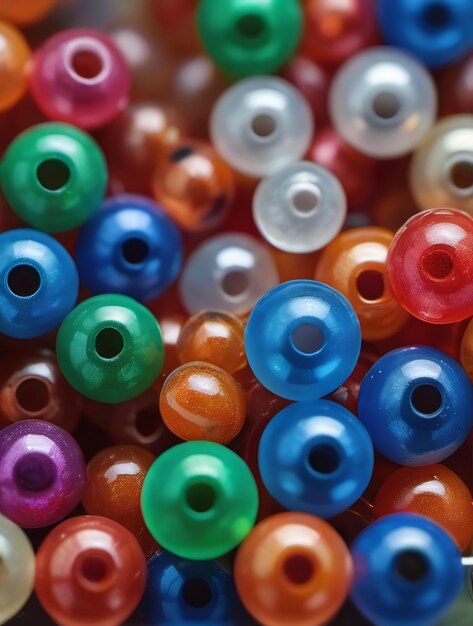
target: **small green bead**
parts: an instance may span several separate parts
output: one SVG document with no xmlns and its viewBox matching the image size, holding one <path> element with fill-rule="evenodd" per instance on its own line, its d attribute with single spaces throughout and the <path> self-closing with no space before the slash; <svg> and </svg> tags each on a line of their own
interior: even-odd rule
<svg viewBox="0 0 473 626">
<path fill-rule="evenodd" d="M 14 212 L 27 223 L 36 228 L 51 233 L 67 231 L 81 225 L 100 204 L 104 197 L 108 177 L 106 164 L 102 151 L 94 140 L 84 132 L 68 124 L 56 123 L 45 123 L 30 128 L 22 133 L 13 141 L 5 152 L 0 171 L 1 182 L 4 194 Z"/>
<path fill-rule="evenodd" d="M 164 345 L 160 325 L 148 309 L 133 299 L 122 295 L 107 294 L 93 297 L 81 303 L 65 318 L 58 332 L 56 347 L 58 363 L 63 374 L 70 384 L 84 396 L 103 403 L 120 403 L 138 395 L 151 386 L 161 372 L 164 356 Z"/>
<path fill-rule="evenodd" d="M 239 545 L 254 525 L 258 508 L 258 495 L 255 481 L 248 467 L 240 457 L 226 447 L 212 442 L 196 441 L 183 443 L 169 449 L 158 457 L 149 470 L 144 481 L 141 498 L 142 510 L 146 525 L 159 544 L 167 550 L 184 558 L 198 560 L 214 559 L 228 552 Z"/>
<path fill-rule="evenodd" d="M 291 58 L 297 47 L 302 31 L 303 18 L 299 0 L 200 0 L 197 15 L 198 28 L 205 47 L 216 63 L 229 74 L 238 77 L 274 73 Z"/>
</svg>

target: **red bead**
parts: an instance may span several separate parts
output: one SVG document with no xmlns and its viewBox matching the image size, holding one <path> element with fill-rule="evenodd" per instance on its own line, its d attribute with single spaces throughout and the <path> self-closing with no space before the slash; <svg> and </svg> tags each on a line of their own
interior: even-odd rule
<svg viewBox="0 0 473 626">
<path fill-rule="evenodd" d="M 317 124 L 319 127 L 327 122 L 328 118 L 327 101 L 327 97 L 330 83 L 330 79 L 327 70 L 305 56 L 296 56 L 282 69 L 281 76 L 293 84 L 304 95 L 312 110 Z"/>
<path fill-rule="evenodd" d="M 473 108 L 473 51 L 457 64 L 447 67 L 440 76 L 438 93 L 440 99 L 439 106 L 441 115 L 452 115 L 462 113 L 472 114 Z"/>
</svg>

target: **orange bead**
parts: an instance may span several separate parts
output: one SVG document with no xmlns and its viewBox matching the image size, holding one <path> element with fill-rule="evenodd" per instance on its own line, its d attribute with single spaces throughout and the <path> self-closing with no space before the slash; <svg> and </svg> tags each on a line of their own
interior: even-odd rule
<svg viewBox="0 0 473 626">
<path fill-rule="evenodd" d="M 94 456 L 87 465 L 87 484 L 82 500 L 82 504 L 86 512 L 91 515 L 99 515 L 114 520 L 129 530 L 136 538 L 140 544 L 146 556 L 150 556 L 158 547 L 155 541 L 147 529 L 141 511 L 141 490 L 145 475 L 155 459 L 154 455 L 140 447 L 128 445 L 117 445 L 103 450 Z"/>
<path fill-rule="evenodd" d="M 12 107 L 22 98 L 26 91 L 27 87 L 27 69 L 31 54 L 28 44 L 21 33 L 14 27 L 4 22 L 0 22 L 0 112 L 4 111 Z M 1 1 L 0 6 L 3 9 L 3 0 Z"/>
<path fill-rule="evenodd" d="M 45 17 L 53 8 L 57 0 L 1 0 L 0 5 L 0 19 L 4 19 L 21 25 L 30 24 L 38 21 Z"/>
<path fill-rule="evenodd" d="M 175 435 L 187 441 L 204 440 L 225 444 L 235 438 L 243 426 L 246 412 L 246 401 L 243 389 L 231 375 L 217 366 L 201 362 L 194 362 L 182 366 L 174 371 L 165 382 L 160 397 L 160 410 L 164 423 Z"/>
<path fill-rule="evenodd" d="M 312 279 L 318 258 L 321 256 L 319 251 L 309 253 L 297 254 L 286 252 L 270 246 L 276 264 L 280 280 L 280 282 L 285 282 L 297 279 Z"/>
<path fill-rule="evenodd" d="M 464 368 L 473 383 L 473 321 L 471 321 L 467 327 L 462 339 L 461 348 L 461 362 Z"/>
<path fill-rule="evenodd" d="M 452 471 L 443 465 L 436 464 L 422 467 L 402 467 L 391 474 L 381 487 L 374 503 L 374 514 L 376 518 L 394 513 L 403 512 L 417 513 L 430 518 L 445 528 L 455 539 L 462 550 L 468 546 L 473 536 L 473 505 L 471 493 L 465 483 Z"/>
<path fill-rule="evenodd" d="M 236 585 L 241 599 L 249 612 L 264 626 L 318 626 L 324 624 L 334 616 L 342 605 L 348 593 L 352 580 L 352 561 L 347 547 L 339 535 L 327 522 L 312 515 L 293 512 L 287 512 L 272 516 L 259 523 L 249 534 L 238 551 L 234 571 Z"/>
<path fill-rule="evenodd" d="M 382 339 L 393 335 L 402 328 L 409 318 L 408 314 L 399 304 L 393 294 L 387 277 L 386 260 L 389 246 L 394 235 L 391 231 L 378 227 L 360 227 L 343 232 L 338 236 L 323 250 L 316 269 L 315 278 L 337 289 L 351 302 L 359 318 L 363 339 L 368 340 Z"/>
</svg>

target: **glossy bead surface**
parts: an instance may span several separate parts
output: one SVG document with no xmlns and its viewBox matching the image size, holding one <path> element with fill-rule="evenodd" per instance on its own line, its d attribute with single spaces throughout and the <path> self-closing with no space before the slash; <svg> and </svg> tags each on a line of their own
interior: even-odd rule
<svg viewBox="0 0 473 626">
<path fill-rule="evenodd" d="M 117 626 L 123 623 L 142 597 L 146 583 L 146 561 L 137 540 L 129 531 L 114 521 L 98 516 L 78 516 L 62 522 L 51 531 L 41 545 L 37 555 L 37 565 L 35 590 L 43 607 L 52 618 L 63 626 L 81 626 L 88 623 L 97 626 Z"/>
<path fill-rule="evenodd" d="M 57 328 L 76 303 L 79 284 L 77 272 L 73 260 L 62 246 L 49 235 L 30 229 L 16 229 L 0 234 L 0 332 L 11 337 L 23 339 L 41 336 Z"/>
<path fill-rule="evenodd" d="M 264 431 L 259 446 L 259 467 L 264 484 L 274 498 L 287 509 L 305 512 L 324 518 L 332 517 L 348 509 L 364 492 L 371 478 L 374 460 L 373 446 L 367 431 L 354 415 L 339 405 L 327 400 L 293 403 L 273 417 Z"/>
<path fill-rule="evenodd" d="M 47 15 L 54 7 L 56 0 L 2 0 L 0 11 L 0 18 L 20 25 L 24 25 L 39 21 Z"/>
<path fill-rule="evenodd" d="M 30 50 L 27 42 L 18 30 L 6 22 L 0 21 L 0 80 L 1 84 L 0 93 L 0 112 L 6 111 L 15 105 L 23 96 L 27 89 L 28 82 L 27 73 L 27 69 L 30 58 Z M 0 19 L 4 19 L 3 10 L 3 6 L 0 9 Z"/>
<path fill-rule="evenodd" d="M 215 103 L 210 120 L 210 135 L 215 148 L 233 169 L 247 176 L 258 178 L 272 175 L 282 168 L 301 159 L 309 146 L 313 133 L 313 122 L 311 110 L 304 97 L 289 83 L 279 78 L 263 76 L 244 79 L 227 89 Z"/>
<path fill-rule="evenodd" d="M 390 246 L 387 263 L 390 283 L 394 293 L 400 303 L 409 313 L 422 320 L 435 324 L 451 323 L 461 321 L 473 316 L 473 267 L 471 261 L 471 252 L 473 248 L 473 217 L 453 209 L 437 209 L 424 212 L 409 219 L 396 235 Z"/>
<path fill-rule="evenodd" d="M 388 252 L 394 233 L 386 229 L 372 226 L 349 229 L 342 233 L 324 248 L 316 266 L 315 278 L 320 281 L 329 285 L 341 292 L 353 305 L 359 320 L 363 339 L 370 341 L 386 338 L 398 332 L 408 320 L 408 314 L 400 305 L 394 295 L 387 276 L 387 267 L 386 263 Z"/>
<path fill-rule="evenodd" d="M 177 277 L 181 267 L 183 255 L 183 247 L 179 230 L 159 205 L 144 197 L 123 194 L 107 199 L 81 229 L 78 237 L 76 253 L 77 265 L 82 284 L 94 293 L 117 293 L 129 296 L 144 302 L 154 299 L 163 293 Z"/>
<path fill-rule="evenodd" d="M 167 550 L 184 558 L 202 560 L 216 558 L 236 547 L 250 531 L 256 519 L 258 504 L 257 489 L 252 474 L 244 462 L 232 451 L 216 443 L 199 441 L 183 443 L 168 450 L 159 456 L 145 477 L 142 493 L 142 508 L 145 521 L 154 538 Z"/>
<path fill-rule="evenodd" d="M 93 139 L 78 129 L 65 124 L 47 123 L 32 127 L 16 137 L 7 150 L 2 161 L 0 172 L 3 191 L 11 207 L 22 219 L 33 227 L 52 233 L 60 232 L 72 229 L 83 223 L 101 203 L 104 197 L 107 178 L 107 169 L 103 154 Z"/>
<path fill-rule="evenodd" d="M 416 147 L 430 129 L 435 119 L 437 102 L 434 84 L 429 74 L 416 59 L 398 49 L 379 47 L 362 52 L 346 62 L 337 73 L 332 84 L 330 94 L 330 110 L 334 127 L 347 142 L 362 153 L 382 159 L 397 157 L 408 153 Z"/>
<path fill-rule="evenodd" d="M 38 106 L 49 119 L 66 122 L 85 129 L 92 129 L 105 125 L 127 107 L 131 82 L 130 72 L 125 60 L 111 38 L 97 30 L 85 29 L 66 29 L 47 39 L 35 52 L 30 81 L 31 92 Z"/>
<path fill-rule="evenodd" d="M 376 497 L 374 504 L 374 516 L 378 518 L 394 513 L 406 512 L 421 514 L 435 521 L 453 536 L 461 551 L 465 550 L 469 545 L 473 535 L 473 505 L 471 493 L 466 484 L 452 471 L 443 465 L 437 464 L 414 468 L 401 468 L 393 472 L 382 485 Z"/>
<path fill-rule="evenodd" d="M 323 167 L 305 161 L 290 165 L 280 170 L 272 176 L 260 182 L 253 197 L 253 214 L 256 225 L 264 238 L 275 247 L 291 253 L 306 253 L 321 249 L 329 243 L 341 230 L 346 216 L 346 198 L 344 190 L 337 178 Z"/>
<path fill-rule="evenodd" d="M 462 585 L 463 575 L 460 552 L 453 540 L 440 526 L 428 519 L 418 515 L 398 513 L 381 519 L 373 523 L 359 535 L 352 546 L 352 553 L 355 571 L 355 579 L 351 597 L 357 607 L 372 623 L 385 626 L 396 626 L 401 623 L 417 626 L 434 623 L 454 600 Z"/>
<path fill-rule="evenodd" d="M 371 436 L 375 449 L 392 461 L 405 465 L 426 465 L 441 461 L 457 450 L 467 437 L 473 425 L 473 388 L 465 372 L 458 363 L 439 350 L 431 348 L 414 346 L 395 350 L 380 358 L 364 378 L 360 390 L 358 404 L 358 414 Z"/>
<path fill-rule="evenodd" d="M 180 278 L 179 289 L 184 306 L 191 315 L 210 308 L 240 315 L 248 313 L 263 294 L 278 283 L 278 276 L 274 261 L 268 249 L 253 237 L 237 233 L 227 233 L 209 238 L 195 250 L 188 259 Z"/>
<path fill-rule="evenodd" d="M 292 400 L 313 400 L 332 392 L 349 376 L 356 364 L 360 353 L 361 339 L 359 323 L 351 304 L 338 292 L 325 284 L 306 280 L 296 280 L 285 283 L 272 289 L 261 298 L 252 310 L 245 330 L 245 344 L 249 365 L 262 384 L 274 393 Z"/>
<path fill-rule="evenodd" d="M 461 346 L 461 362 L 463 367 L 473 383 L 473 320 L 467 327 L 463 336 Z"/>
<path fill-rule="evenodd" d="M 111 294 L 94 297 L 84 301 L 67 316 L 58 331 L 56 348 L 59 365 L 63 374 L 70 384 L 84 396 L 101 402 L 112 403 L 122 402 L 140 394 L 152 385 L 160 373 L 163 363 L 163 342 L 161 330 L 155 318 L 145 307 L 134 300 L 125 296 Z"/>
<path fill-rule="evenodd" d="M 60 427 L 38 420 L 27 420 L 3 428 L 0 432 L 0 457 L 2 461 L 0 472 L 0 512 L 19 525 L 28 528 L 38 528 L 55 523 L 71 512 L 79 502 L 84 490 L 86 481 L 84 457 L 78 445 L 72 437 Z"/>
<path fill-rule="evenodd" d="M 352 563 L 348 549 L 336 531 L 325 521 L 304 513 L 289 512 L 272 516 L 258 524 L 239 549 L 235 564 L 235 578 L 239 595 L 249 612 L 264 626 L 320 626 L 330 620 L 337 612 L 345 600 L 352 581 Z"/>
</svg>

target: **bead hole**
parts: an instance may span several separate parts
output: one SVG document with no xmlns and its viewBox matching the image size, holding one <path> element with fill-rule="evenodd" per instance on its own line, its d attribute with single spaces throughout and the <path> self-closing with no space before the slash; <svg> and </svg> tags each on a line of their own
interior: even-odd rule
<svg viewBox="0 0 473 626">
<path fill-rule="evenodd" d="M 336 471 L 340 464 L 340 456 L 335 448 L 328 444 L 318 444 L 313 446 L 310 452 L 308 460 L 310 466 L 315 472 L 323 474 L 330 474 Z"/>
<path fill-rule="evenodd" d="M 39 164 L 37 171 L 37 179 L 43 188 L 49 191 L 56 191 L 65 187 L 69 181 L 71 173 L 68 165 L 59 159 L 48 159 Z"/>
<path fill-rule="evenodd" d="M 44 410 L 50 403 L 50 394 L 48 385 L 43 380 L 36 378 L 27 378 L 18 385 L 15 392 L 17 403 L 22 410 L 29 413 L 38 413 Z"/>
<path fill-rule="evenodd" d="M 395 565 L 397 573 L 405 580 L 409 582 L 417 582 L 423 579 L 426 575 L 428 571 L 428 563 L 425 557 L 420 552 L 407 550 L 403 552 L 397 557 Z"/>
<path fill-rule="evenodd" d="M 243 270 L 232 270 L 226 274 L 223 278 L 222 283 L 222 289 L 227 296 L 234 297 L 238 297 L 245 293 L 248 288 L 248 278 L 247 273 Z"/>
<path fill-rule="evenodd" d="M 297 213 L 305 215 L 310 213 L 314 211 L 317 207 L 319 201 L 319 197 L 317 193 L 313 190 L 307 189 L 301 189 L 295 193 L 292 197 L 292 203 L 293 207 Z"/>
<path fill-rule="evenodd" d="M 275 118 L 269 114 L 262 113 L 254 117 L 251 122 L 251 129 L 255 136 L 261 139 L 265 139 L 271 136 L 275 132 L 277 125 Z"/>
<path fill-rule="evenodd" d="M 439 2 L 434 2 L 426 6 L 422 14 L 422 19 L 425 25 L 430 29 L 435 30 L 443 28 L 448 25 L 451 19 L 451 13 L 449 7 L 445 3 Z"/>
<path fill-rule="evenodd" d="M 314 563 L 307 555 L 301 554 L 293 554 L 286 558 L 283 563 L 283 571 L 285 576 L 289 582 L 295 585 L 302 585 L 308 583 L 313 578 L 315 570 Z"/>
<path fill-rule="evenodd" d="M 86 557 L 82 560 L 80 573 L 84 580 L 93 585 L 98 585 L 106 580 L 110 574 L 110 567 L 107 560 L 99 555 L 91 555 Z"/>
<path fill-rule="evenodd" d="M 94 50 L 79 50 L 73 54 L 71 64 L 74 71 L 77 75 L 84 79 L 89 80 L 96 78 L 101 72 L 103 68 L 103 63 L 101 58 Z"/>
<path fill-rule="evenodd" d="M 453 260 L 449 252 L 444 250 L 433 250 L 424 254 L 421 263 L 421 267 L 424 273 L 428 278 L 436 280 L 443 280 L 449 277 L 453 270 L 454 265 Z"/>
<path fill-rule="evenodd" d="M 105 359 L 112 359 L 118 356 L 122 351 L 124 347 L 124 342 L 122 334 L 116 328 L 104 328 L 98 332 L 95 341 L 95 348 L 98 355 Z"/>
<path fill-rule="evenodd" d="M 389 120 L 395 117 L 399 113 L 401 105 L 397 95 L 389 92 L 381 92 L 374 97 L 372 104 L 373 110 L 376 116 L 384 120 Z"/>
<path fill-rule="evenodd" d="M 138 237 L 134 237 L 126 240 L 122 245 L 122 255 L 126 262 L 133 265 L 138 265 L 143 263 L 147 258 L 149 254 L 149 247 L 146 241 Z"/>
<path fill-rule="evenodd" d="M 455 188 L 462 190 L 473 188 L 473 161 L 458 161 L 451 167 L 450 172 L 450 178 L 453 185 Z"/>
<path fill-rule="evenodd" d="M 53 483 L 57 475 L 56 467 L 53 461 L 44 454 L 32 452 L 19 459 L 15 465 L 14 470 L 14 475 L 15 481 L 23 490 L 34 492 L 47 490 Z"/>
<path fill-rule="evenodd" d="M 146 438 L 150 437 L 156 433 L 158 429 L 159 417 L 157 410 L 150 409 L 143 409 L 137 413 L 135 421 L 135 428 L 138 434 Z"/>
<path fill-rule="evenodd" d="M 236 24 L 236 28 L 239 35 L 244 38 L 251 40 L 259 38 L 264 33 L 265 29 L 265 23 L 263 19 L 258 15 L 252 14 L 248 14 L 239 18 Z"/>
<path fill-rule="evenodd" d="M 19 297 L 29 297 L 35 294 L 40 289 L 41 279 L 39 272 L 31 265 L 22 264 L 14 267 L 8 272 L 7 283 L 10 290 L 13 294 Z"/>
<path fill-rule="evenodd" d="M 301 324 L 300 326 L 296 327 L 292 333 L 292 342 L 295 348 L 300 352 L 304 354 L 313 354 L 322 348 L 325 342 L 324 332 L 317 326 L 310 324 Z"/>
<path fill-rule="evenodd" d="M 190 578 L 184 582 L 181 593 L 184 601 L 191 608 L 199 609 L 209 605 L 213 598 L 211 586 L 205 579 L 195 577 L 197 578 Z"/>
<path fill-rule="evenodd" d="M 216 493 L 212 486 L 205 483 L 196 483 L 188 488 L 186 495 L 187 503 L 192 510 L 199 513 L 205 513 L 212 509 L 216 501 Z"/>
<path fill-rule="evenodd" d="M 442 407 L 442 397 L 440 391 L 434 386 L 428 384 L 424 384 L 417 387 L 412 391 L 411 398 L 411 402 L 414 409 L 419 413 L 425 415 L 431 415 L 437 412 Z"/>
<path fill-rule="evenodd" d="M 376 270 L 364 270 L 357 276 L 356 283 L 357 290 L 362 299 L 369 301 L 377 301 L 383 297 L 385 290 L 385 286 L 384 277 L 382 273 Z"/>
<path fill-rule="evenodd" d="M 170 153 L 169 160 L 174 163 L 177 163 L 185 159 L 190 156 L 193 152 L 193 148 L 189 146 L 182 146 Z"/>
</svg>

